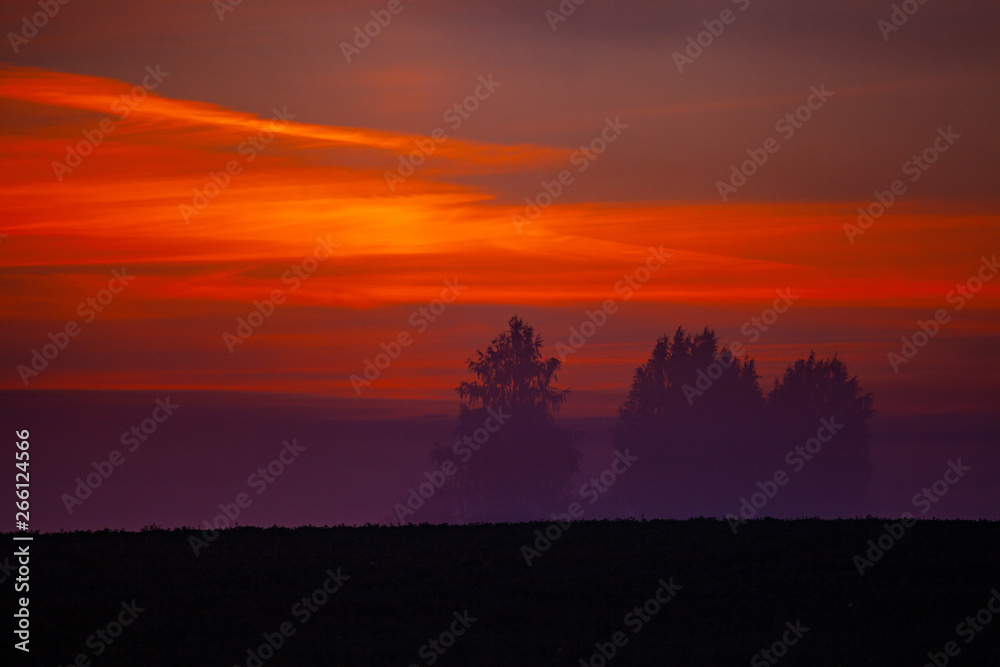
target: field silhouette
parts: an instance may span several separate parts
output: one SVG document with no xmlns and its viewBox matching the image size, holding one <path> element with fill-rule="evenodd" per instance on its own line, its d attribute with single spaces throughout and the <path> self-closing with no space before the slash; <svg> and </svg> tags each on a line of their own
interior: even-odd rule
<svg viewBox="0 0 1000 667">
<path fill-rule="evenodd" d="M 539 535 L 556 534 L 547 523 L 454 526 L 245 528 L 222 531 L 211 547 L 195 557 L 188 543 L 194 530 L 103 531 L 48 534 L 37 537 L 32 547 L 32 659 L 67 666 L 82 652 L 97 665 L 256 665 L 248 651 L 255 652 L 286 623 L 292 631 L 264 665 L 431 665 L 419 652 L 466 613 L 475 620 L 433 663 L 443 665 L 580 665 L 622 631 L 626 639 L 611 665 L 717 665 L 744 664 L 782 638 L 787 621 L 809 629 L 780 662 L 790 665 L 923 664 L 949 640 L 961 646 L 961 664 L 988 665 L 1000 648 L 998 628 L 988 624 L 967 643 L 956 632 L 956 624 L 985 607 L 997 585 L 1000 527 L 996 522 L 921 521 L 908 530 L 861 576 L 855 561 L 876 545 L 894 520 L 750 521 L 735 536 L 724 521 L 696 519 L 685 521 L 607 521 L 574 523 L 546 545 Z M 142 611 L 111 645 L 87 638 L 109 625 L 132 600 Z M 661 581 L 678 589 L 647 621 L 634 612 L 661 590 Z M 528 565 L 521 549 L 526 545 L 545 549 Z M 327 582 L 334 593 L 312 597 Z M 302 598 L 315 599 L 313 612 Z"/>
</svg>

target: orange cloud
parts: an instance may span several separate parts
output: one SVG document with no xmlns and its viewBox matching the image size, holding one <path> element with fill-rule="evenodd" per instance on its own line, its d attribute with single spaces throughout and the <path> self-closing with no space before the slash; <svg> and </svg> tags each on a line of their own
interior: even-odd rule
<svg viewBox="0 0 1000 667">
<path fill-rule="evenodd" d="M 484 144 L 452 139 L 438 146 L 445 163 L 419 172 L 394 194 L 383 177 L 392 154 L 410 150 L 420 135 L 272 120 L 207 104 L 149 95 L 120 119 L 110 105 L 132 89 L 119 81 L 5 66 L 0 69 L 0 109 L 20 120 L 1 129 L 0 188 L 7 214 L 3 228 L 0 313 L 20 330 L 3 341 L 7 354 L 18 363 L 49 331 L 76 316 L 76 305 L 106 284 L 110 270 L 125 267 L 139 276 L 98 321 L 103 338 L 89 330 L 88 361 L 69 362 L 44 377 L 45 386 L 248 388 L 322 393 L 351 391 L 346 378 L 376 343 L 405 328 L 408 312 L 438 296 L 444 279 L 456 277 L 465 285 L 460 308 L 488 305 L 504 311 L 531 306 L 584 310 L 610 298 L 624 300 L 619 282 L 643 266 L 651 246 L 672 255 L 630 298 L 631 303 L 659 307 L 657 319 L 680 304 L 737 307 L 753 315 L 780 288 L 791 287 L 811 309 L 846 306 L 937 308 L 951 286 L 973 274 L 981 255 L 997 252 L 996 218 L 977 204 L 902 200 L 851 245 L 842 228 L 865 202 L 752 203 L 632 202 L 554 203 L 519 234 L 509 216 L 518 208 L 502 205 L 492 191 L 447 183 L 448 175 L 478 171 L 533 171 L 564 163 L 570 151 L 561 148 Z M 395 398 L 419 395 L 429 374 L 436 391 L 448 393 L 462 369 L 436 372 L 497 332 L 471 331 L 456 323 L 465 338 L 437 339 L 407 358 L 381 387 Z M 276 289 L 288 290 L 288 306 L 252 343 L 261 356 L 231 361 L 219 338 L 236 319 Z M 648 345 L 594 346 L 578 364 L 585 375 L 597 364 L 627 369 Z M 51 166 L 109 116 L 115 128 L 59 182 Z M 340 245 L 293 293 L 282 276 L 311 255 L 319 237 Z M 138 376 L 117 348 L 138 341 L 159 351 L 173 364 L 160 366 L 159 355 L 143 356 Z M 376 319 L 369 326 L 344 331 L 361 308 Z M 328 352 L 335 335 L 339 359 L 318 365 L 314 358 Z M 984 290 L 975 305 L 995 308 L 996 290 Z M 238 149 L 252 135 L 260 138 L 260 148 Z M 605 390 L 615 383 L 593 377 L 590 386 Z M 17 377 L 9 374 L 0 386 L 17 386 Z M 275 134 L 265 143 L 261 131 Z"/>
</svg>

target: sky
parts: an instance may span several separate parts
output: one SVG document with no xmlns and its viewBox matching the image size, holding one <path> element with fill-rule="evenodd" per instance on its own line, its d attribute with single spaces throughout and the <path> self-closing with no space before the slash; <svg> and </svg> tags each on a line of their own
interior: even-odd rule
<svg viewBox="0 0 1000 667">
<path fill-rule="evenodd" d="M 269 3 L 192 0 L 168 3 L 68 2 L 42 22 L 36 2 L 12 0 L 0 7 L 0 194 L 1 390 L 41 398 L 51 391 L 231 392 L 326 399 L 339 417 L 454 414 L 467 362 L 518 314 L 536 327 L 551 357 L 564 350 L 559 384 L 574 391 L 563 410 L 569 416 L 615 417 L 637 367 L 664 333 L 712 327 L 724 343 L 740 342 L 757 362 L 765 390 L 797 357 L 840 355 L 886 415 L 994 415 L 1000 366 L 997 272 L 1000 56 L 995 44 L 1000 8 L 988 2 L 925 3 L 906 16 L 879 2 L 585 2 L 563 16 L 558 2 L 467 3 L 447 1 Z M 942 310 L 939 329 L 904 362 L 904 341 Z M 384 368 L 364 369 L 402 336 L 410 341 Z M 604 322 L 575 347 L 572 333 L 594 317 Z M 767 323 L 780 293 L 795 295 L 786 311 Z"/>
</svg>

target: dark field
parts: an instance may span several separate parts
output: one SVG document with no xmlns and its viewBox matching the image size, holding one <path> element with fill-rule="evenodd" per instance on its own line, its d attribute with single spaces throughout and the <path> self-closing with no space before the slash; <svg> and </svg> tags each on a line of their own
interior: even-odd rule
<svg viewBox="0 0 1000 667">
<path fill-rule="evenodd" d="M 854 559 L 885 533 L 883 520 L 750 521 L 735 536 L 726 523 L 713 520 L 581 522 L 572 525 L 528 566 L 521 550 L 550 524 L 272 529 L 242 528 L 226 531 L 195 557 L 185 530 L 44 534 L 31 541 L 31 655 L 15 652 L 16 664 L 70 665 L 83 653 L 80 665 L 581 665 L 768 665 L 925 665 L 935 653 L 938 665 L 1000 665 L 1000 615 L 982 611 L 1000 585 L 1000 522 L 922 521 L 904 531 L 891 548 L 860 577 Z M 5 570 L 5 613 L 13 614 L 13 574 Z M 96 631 L 117 634 L 119 616 L 130 624 L 109 644 Z M 13 565 L 11 535 L 4 534 L 2 555 Z M 268 651 L 265 634 L 280 648 Z M 264 644 L 263 660 L 251 657 Z"/>
</svg>

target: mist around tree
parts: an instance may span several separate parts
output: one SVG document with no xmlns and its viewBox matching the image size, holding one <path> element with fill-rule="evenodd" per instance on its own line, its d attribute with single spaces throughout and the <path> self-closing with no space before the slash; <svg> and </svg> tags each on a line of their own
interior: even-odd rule
<svg viewBox="0 0 1000 667">
<path fill-rule="evenodd" d="M 457 470 L 428 503 L 427 515 L 448 522 L 482 522 L 532 520 L 547 515 L 547 508 L 557 508 L 569 495 L 569 483 L 579 468 L 581 455 L 577 447 L 579 435 L 557 426 L 554 417 L 570 393 L 555 384 L 562 362 L 556 358 L 544 358 L 541 353 L 543 342 L 532 327 L 514 315 L 508 322 L 508 329 L 496 336 L 486 349 L 467 361 L 468 369 L 477 379 L 463 382 L 455 389 L 462 401 L 455 430 L 456 444 L 447 447 L 439 443 L 431 452 L 431 462 L 437 468 L 457 458 Z"/>
<path fill-rule="evenodd" d="M 739 515 L 741 500 L 761 491 L 758 480 L 775 493 L 766 496 L 766 507 L 752 508 L 759 516 L 853 516 L 863 510 L 870 478 L 868 425 L 874 413 L 873 400 L 839 357 L 819 360 L 813 355 L 793 362 L 765 395 L 753 358 L 736 358 L 708 327 L 693 336 L 681 329 L 656 341 L 649 359 L 637 368 L 612 435 L 614 448 L 640 459 L 603 502 L 606 510 L 621 516 L 674 517 Z M 437 444 L 429 454 L 432 467 L 450 472 L 413 519 L 398 516 L 400 522 L 486 522 L 548 519 L 576 499 L 572 488 L 582 457 L 578 447 L 582 435 L 557 426 L 556 415 L 571 393 L 556 384 L 561 360 L 542 356 L 543 341 L 531 325 L 514 315 L 503 331 L 466 363 L 473 378 L 455 388 L 461 401 L 452 446 Z M 780 470 L 786 482 L 776 487 L 768 484 Z"/>
<path fill-rule="evenodd" d="M 819 361 L 813 354 L 790 365 L 765 397 L 753 359 L 747 355 L 737 360 L 728 349 L 720 348 L 716 334 L 708 328 L 693 336 L 679 327 L 672 337 L 660 337 L 649 359 L 635 371 L 632 387 L 620 410 L 614 438 L 616 449 L 630 448 L 644 463 L 622 488 L 628 510 L 652 516 L 741 516 L 742 498 L 767 498 L 764 508 L 753 505 L 744 513 L 787 517 L 810 516 L 853 516 L 863 510 L 870 479 L 868 424 L 874 414 L 872 394 L 863 392 L 858 381 L 837 356 Z M 775 476 L 785 481 L 774 486 Z"/>
</svg>

